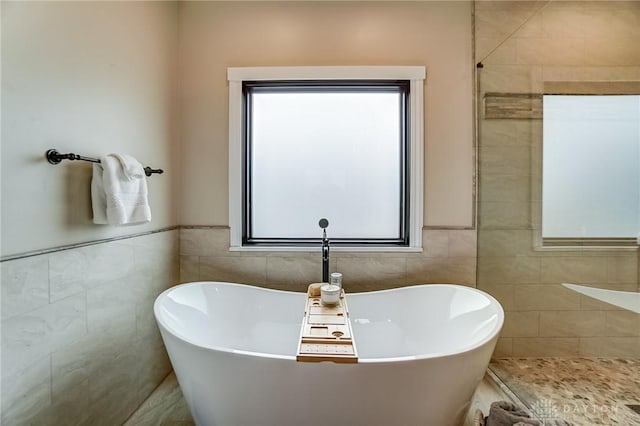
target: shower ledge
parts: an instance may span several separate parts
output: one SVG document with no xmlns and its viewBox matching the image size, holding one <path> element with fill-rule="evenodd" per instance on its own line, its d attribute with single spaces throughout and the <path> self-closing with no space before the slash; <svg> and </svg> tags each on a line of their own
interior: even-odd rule
<svg viewBox="0 0 640 426">
<path fill-rule="evenodd" d="M 640 314 L 640 292 L 620 291 L 589 287 L 574 284 L 564 283 L 562 285 L 572 290 L 598 300 L 626 309 L 636 313 Z"/>
</svg>

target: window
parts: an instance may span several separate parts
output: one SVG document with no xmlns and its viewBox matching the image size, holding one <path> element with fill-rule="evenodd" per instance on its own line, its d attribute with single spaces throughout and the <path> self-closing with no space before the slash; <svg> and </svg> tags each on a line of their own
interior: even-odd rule
<svg viewBox="0 0 640 426">
<path fill-rule="evenodd" d="M 316 246 L 322 234 L 317 221 L 324 216 L 330 221 L 328 233 L 334 247 L 420 249 L 422 220 L 422 95 L 423 67 L 304 67 L 300 68 L 229 68 L 230 104 L 230 218 L 232 247 L 268 249 L 276 247 Z"/>
<path fill-rule="evenodd" d="M 544 95 L 543 100 L 543 185 L 542 208 L 542 236 L 544 245 L 634 245 L 640 232 L 640 95 Z"/>
<path fill-rule="evenodd" d="M 320 217 L 330 218 L 332 242 L 341 242 L 408 245 L 406 218 L 408 208 L 407 155 L 407 103 L 409 92 L 409 81 L 365 81 L 244 82 L 244 157 L 243 244 L 288 244 L 316 240 L 319 233 L 317 222 Z"/>
</svg>

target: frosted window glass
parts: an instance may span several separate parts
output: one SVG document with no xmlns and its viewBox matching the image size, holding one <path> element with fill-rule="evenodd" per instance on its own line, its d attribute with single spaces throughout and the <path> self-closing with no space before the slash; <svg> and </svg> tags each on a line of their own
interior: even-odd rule
<svg viewBox="0 0 640 426">
<path fill-rule="evenodd" d="M 543 200 L 543 237 L 557 237 L 614 238 L 636 237 L 640 231 L 640 96 L 630 95 L 608 96 L 571 96 L 549 95 L 544 97 Z"/>
<path fill-rule="evenodd" d="M 384 92 L 354 93 L 257 93 L 252 95 L 252 151 L 251 155 L 252 215 L 252 237 L 257 238 L 319 238 L 318 218 L 326 217 L 330 220 L 329 234 L 331 238 L 398 238 L 400 233 L 401 161 L 400 137 L 401 133 L 400 94 Z"/>
</svg>

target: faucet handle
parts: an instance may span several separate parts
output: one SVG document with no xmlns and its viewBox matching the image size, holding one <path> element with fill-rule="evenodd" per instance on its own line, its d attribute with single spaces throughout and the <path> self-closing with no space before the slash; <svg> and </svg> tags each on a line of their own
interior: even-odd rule
<svg viewBox="0 0 640 426">
<path fill-rule="evenodd" d="M 329 225 L 329 221 L 325 218 L 321 218 L 319 221 L 319 227 L 323 229 L 326 229 Z"/>
</svg>

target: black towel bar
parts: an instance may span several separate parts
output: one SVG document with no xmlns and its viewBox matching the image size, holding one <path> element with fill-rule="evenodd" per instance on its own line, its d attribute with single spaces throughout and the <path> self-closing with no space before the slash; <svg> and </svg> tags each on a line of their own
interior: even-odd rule
<svg viewBox="0 0 640 426">
<path fill-rule="evenodd" d="M 101 163 L 100 159 L 82 156 L 77 154 L 71 153 L 63 154 L 59 153 L 56 149 L 50 149 L 46 151 L 46 155 L 47 161 L 51 164 L 59 164 L 63 160 L 78 160 L 96 163 Z M 164 171 L 161 169 L 153 169 L 147 166 L 144 169 L 146 176 L 151 176 L 151 174 L 162 174 Z"/>
</svg>

